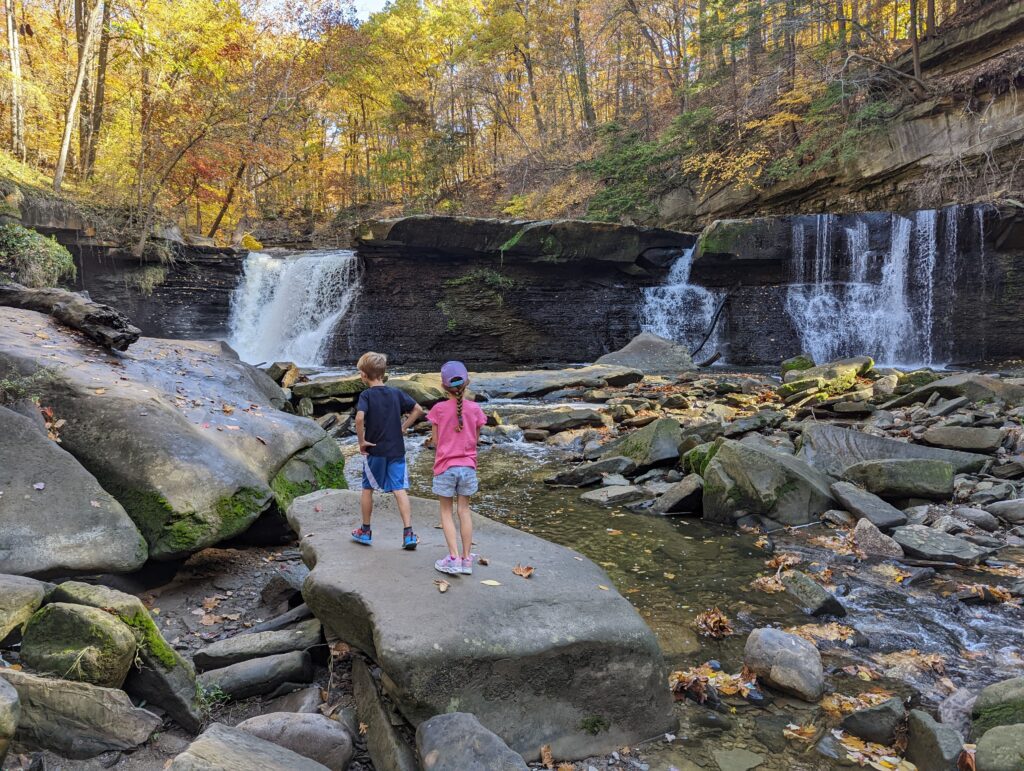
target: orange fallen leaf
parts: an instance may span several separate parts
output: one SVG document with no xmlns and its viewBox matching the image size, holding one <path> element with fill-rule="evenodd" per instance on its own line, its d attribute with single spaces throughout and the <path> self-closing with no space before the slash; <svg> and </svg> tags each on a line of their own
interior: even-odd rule
<svg viewBox="0 0 1024 771">
<path fill-rule="evenodd" d="M 225 403 L 222 406 L 222 410 L 224 414 L 232 414 L 235 410 L 234 406 Z"/>
<path fill-rule="evenodd" d="M 541 760 L 545 768 L 550 769 L 555 769 L 555 764 L 550 745 L 543 745 L 541 748 Z"/>
<path fill-rule="evenodd" d="M 358 728 L 359 734 L 364 737 L 368 731 L 368 726 L 365 722 L 360 722 Z"/>
<path fill-rule="evenodd" d="M 791 723 L 786 725 L 783 731 L 783 736 L 788 739 L 792 739 L 800 741 L 804 743 L 809 743 L 813 740 L 817 733 L 817 728 L 813 725 L 802 726 Z"/>
<path fill-rule="evenodd" d="M 433 583 L 437 586 L 440 593 L 446 593 L 450 587 L 450 583 L 443 579 L 435 579 Z"/>
<path fill-rule="evenodd" d="M 488 558 L 481 556 L 477 556 L 477 564 L 481 566 L 489 566 L 490 562 Z"/>
<path fill-rule="evenodd" d="M 695 620 L 695 625 L 698 631 L 701 635 L 715 639 L 720 639 L 732 635 L 734 631 L 729 620 L 719 608 L 716 607 L 698 614 Z"/>
<path fill-rule="evenodd" d="M 531 566 L 524 566 L 517 563 L 512 570 L 513 574 L 520 576 L 528 580 L 533 574 L 535 569 Z"/>
</svg>

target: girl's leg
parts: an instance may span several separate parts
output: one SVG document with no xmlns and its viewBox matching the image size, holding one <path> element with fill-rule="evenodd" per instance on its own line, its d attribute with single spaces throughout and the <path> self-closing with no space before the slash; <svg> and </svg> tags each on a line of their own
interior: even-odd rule
<svg viewBox="0 0 1024 771">
<path fill-rule="evenodd" d="M 443 533 L 451 556 L 458 556 L 459 553 L 457 548 L 456 533 L 453 518 L 453 497 L 439 497 L 440 507 L 440 516 Z"/>
<path fill-rule="evenodd" d="M 472 538 L 473 532 L 472 519 L 470 509 L 470 499 L 468 496 L 458 495 L 458 512 L 460 523 L 460 531 L 463 550 L 461 555 L 463 559 L 469 559 L 472 549 Z M 454 532 L 453 534 L 452 542 L 454 542 Z"/>
</svg>

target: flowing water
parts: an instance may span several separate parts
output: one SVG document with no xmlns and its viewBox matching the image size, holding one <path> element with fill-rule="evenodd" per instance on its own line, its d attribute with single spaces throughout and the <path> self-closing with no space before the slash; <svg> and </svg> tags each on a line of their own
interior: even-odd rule
<svg viewBox="0 0 1024 771">
<path fill-rule="evenodd" d="M 644 290 L 641 312 L 641 330 L 681 343 L 694 353 L 708 331 L 721 298 L 710 290 L 690 283 L 690 277 L 694 248 L 683 252 L 674 262 L 664 284 Z M 719 342 L 716 331 L 701 350 L 707 353 L 715 352 Z"/>
<path fill-rule="evenodd" d="M 356 254 L 347 250 L 324 250 L 281 255 L 253 251 L 247 257 L 243 279 L 232 295 L 229 342 L 243 360 L 253 363 L 277 361 L 292 361 L 301 366 L 315 366 L 325 363 L 325 355 L 338 326 L 358 295 L 360 272 Z"/>
</svg>

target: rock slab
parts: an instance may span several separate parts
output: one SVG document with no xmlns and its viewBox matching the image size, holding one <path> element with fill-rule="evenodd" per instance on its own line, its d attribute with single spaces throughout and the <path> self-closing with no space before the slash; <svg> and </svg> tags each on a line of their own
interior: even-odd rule
<svg viewBox="0 0 1024 771">
<path fill-rule="evenodd" d="M 959 733 L 951 727 L 937 722 L 926 712 L 919 710 L 911 710 L 909 714 L 907 747 L 905 757 L 919 768 L 931 771 L 956 771 L 959 757 L 963 747 L 963 740 Z"/>
<path fill-rule="evenodd" d="M 557 758 L 585 757 L 656 736 L 674 727 L 670 696 L 664 684 L 667 671 L 653 633 L 597 566 L 572 551 L 482 517 L 475 518 L 475 539 L 492 560 L 473 575 L 450 580 L 451 588 L 442 595 L 428 578 L 444 546 L 440 531 L 426 530 L 415 553 L 361 549 L 345 535 L 359 520 L 359 492 L 323 491 L 299 498 L 288 510 L 289 521 L 302 538 L 304 560 L 313 569 L 303 589 L 306 602 L 330 631 L 371 656 L 383 669 L 389 694 L 412 725 L 449 710 L 470 712 L 528 760 L 537 758 L 541 745 L 550 744 Z M 413 498 L 413 519 L 428 522 L 436 516 L 436 502 Z M 528 582 L 511 573 L 515 563 L 539 566 Z M 452 625 L 443 603 L 457 603 L 460 623 Z M 580 727 L 598 721 L 609 727 L 595 736 Z M 395 513 L 393 501 L 383 501 L 383 520 Z M 378 580 L 382 570 L 392 577 L 388 582 Z M 493 577 L 500 586 L 480 584 Z"/>
<path fill-rule="evenodd" d="M 267 740 L 320 763 L 333 771 L 346 771 L 354 754 L 353 737 L 345 725 L 320 714 L 305 714 L 285 712 L 262 714 L 239 723 L 237 728 L 259 738 Z"/>
<path fill-rule="evenodd" d="M 23 626 L 41 605 L 46 592 L 45 584 L 30 578 L 14 575 L 0 575 L 0 642 L 9 636 L 15 629 Z"/>
<path fill-rule="evenodd" d="M 225 695 L 237 700 L 270 693 L 285 683 L 310 683 L 313 679 L 313 666 L 308 653 L 303 650 L 290 652 L 243 661 L 221 668 L 209 670 L 200 675 L 198 679 L 201 686 L 208 689 L 219 688 Z"/>
<path fill-rule="evenodd" d="M 950 497 L 953 492 L 954 470 L 952 464 L 941 460 L 917 459 L 891 459 L 859 462 L 847 467 L 844 473 L 845 479 L 861 486 L 873 494 L 884 497 L 918 497 L 942 499 Z"/>
<path fill-rule="evenodd" d="M 672 375 L 694 369 L 693 361 L 687 348 L 675 342 L 649 332 L 641 332 L 625 346 L 617 351 L 604 355 L 597 360 L 596 364 L 615 365 L 636 369 L 649 374 Z"/>
<path fill-rule="evenodd" d="M 169 768 L 173 771 L 326 771 L 326 767 L 289 749 L 253 735 L 237 728 L 231 728 L 219 723 L 213 723 L 181 754 L 174 759 Z"/>
<path fill-rule="evenodd" d="M 435 716 L 421 723 L 417 730 L 417 744 L 424 771 L 464 771 L 468 769 L 487 769 L 491 771 L 527 771 L 528 767 L 521 756 L 513 751 L 495 734 L 483 726 L 475 716 L 467 713 L 456 712 Z"/>
<path fill-rule="evenodd" d="M 866 519 L 880 530 L 891 530 L 907 523 L 907 516 L 901 511 L 872 493 L 862 489 L 849 482 L 836 482 L 831 487 L 831 491 L 847 510 L 859 519 Z"/>
<path fill-rule="evenodd" d="M 314 619 L 283 630 L 263 632 L 245 635 L 240 635 L 216 642 L 193 654 L 193 663 L 199 672 L 224 667 L 251 659 L 295 651 L 304 651 L 318 644 L 321 638 L 321 623 Z"/>
<path fill-rule="evenodd" d="M 924 559 L 968 565 L 976 564 L 989 552 L 965 540 L 930 527 L 919 525 L 907 525 L 895 529 L 892 536 L 907 555 Z"/>
</svg>

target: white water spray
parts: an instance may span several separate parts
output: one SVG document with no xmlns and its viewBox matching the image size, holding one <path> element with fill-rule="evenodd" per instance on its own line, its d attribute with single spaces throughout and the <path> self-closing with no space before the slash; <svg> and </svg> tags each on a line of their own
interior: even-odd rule
<svg viewBox="0 0 1024 771">
<path fill-rule="evenodd" d="M 711 324 L 720 298 L 706 288 L 689 283 L 694 249 L 690 248 L 682 253 L 673 264 L 663 285 L 645 289 L 641 317 L 641 330 L 678 342 L 692 351 L 702 341 Z M 701 353 L 713 353 L 718 346 L 718 328 L 704 347 Z"/>
<path fill-rule="evenodd" d="M 252 363 L 276 361 L 291 361 L 303 366 L 323 365 L 334 330 L 352 306 L 359 289 L 359 267 L 355 254 L 347 249 L 301 253 L 280 257 L 260 252 L 251 252 L 246 260 L 244 277 L 232 296 L 229 342 L 243 360 Z"/>
</svg>

